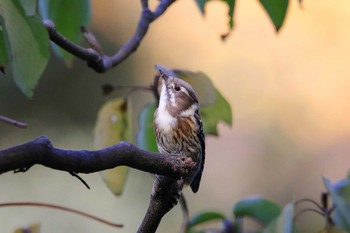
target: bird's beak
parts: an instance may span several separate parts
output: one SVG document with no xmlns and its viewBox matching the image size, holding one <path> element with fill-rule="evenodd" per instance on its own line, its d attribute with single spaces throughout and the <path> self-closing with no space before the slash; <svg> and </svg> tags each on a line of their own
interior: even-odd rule
<svg viewBox="0 0 350 233">
<path fill-rule="evenodd" d="M 165 83 L 167 83 L 167 82 L 169 78 L 169 71 L 163 67 L 159 65 L 155 65 L 155 68 L 158 72 L 160 76 Z"/>
</svg>

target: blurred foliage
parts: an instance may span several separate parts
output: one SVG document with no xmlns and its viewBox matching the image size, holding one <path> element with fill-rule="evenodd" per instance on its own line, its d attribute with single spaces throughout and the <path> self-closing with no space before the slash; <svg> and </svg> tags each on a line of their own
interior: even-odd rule
<svg viewBox="0 0 350 233">
<path fill-rule="evenodd" d="M 233 211 L 233 215 L 237 218 L 248 217 L 253 219 L 257 221 L 263 225 L 267 225 L 269 223 L 274 219 L 281 213 L 282 209 L 280 206 L 273 202 L 262 197 L 254 196 L 256 197 L 248 197 L 242 200 L 235 204 Z"/>
<path fill-rule="evenodd" d="M 82 40 L 82 34 L 80 30 L 80 26 L 87 26 L 91 19 L 91 7 L 90 0 L 76 0 L 72 1 L 62 0 L 39 0 L 38 2 L 39 10 L 40 14 L 43 19 L 48 19 L 54 22 L 56 26 L 57 30 L 70 40 L 78 44 L 80 44 Z M 61 59 L 67 62 L 71 62 L 73 60 L 74 56 L 62 49 L 54 43 L 51 43 L 51 46 L 55 55 Z"/>
<path fill-rule="evenodd" d="M 282 26 L 285 19 L 286 14 L 288 6 L 289 0 L 260 0 L 260 2 L 268 14 L 275 27 L 276 31 L 280 31 L 279 30 Z"/>
<path fill-rule="evenodd" d="M 0 43 L 0 46 L 5 46 L 0 48 L 0 51 L 4 51 L 1 56 L 2 58 L 2 62 L 8 60 L 13 77 L 17 85 L 27 97 L 31 98 L 33 94 L 33 90 L 37 84 L 39 79 L 47 64 L 49 56 L 48 44 L 49 40 L 47 32 L 41 22 L 39 15 L 35 15 L 30 17 L 27 16 L 19 0 L 5 0 L 0 2 L 0 24 L 2 28 L 5 43 Z M 7 55 L 7 59 L 3 58 L 6 53 Z"/>
<path fill-rule="evenodd" d="M 153 103 L 147 103 L 142 109 L 139 115 L 139 129 L 137 133 L 136 144 L 139 147 L 145 150 L 151 151 L 154 152 L 158 152 L 154 130 L 153 125 L 153 120 L 154 112 L 156 109 L 156 105 Z"/>
<path fill-rule="evenodd" d="M 335 206 L 334 215 L 334 221 L 337 226 L 342 229 L 346 230 L 346 232 L 350 232 L 350 180 L 349 178 L 341 180 L 333 184 L 326 178 L 323 178 L 324 183 L 327 189 L 327 190 L 331 197 Z"/>
<path fill-rule="evenodd" d="M 233 14 L 234 16 L 235 2 L 237 1 L 233 0 L 221 0 L 226 3 L 228 7 L 229 24 L 229 28 L 232 29 L 234 25 Z M 210 0 L 196 0 L 198 6 L 200 10 L 203 15 L 205 14 L 205 6 L 207 2 L 212 1 Z"/>
<path fill-rule="evenodd" d="M 15 230 L 14 233 L 40 233 L 40 224 L 31 224 L 28 226 L 22 227 Z"/>
<path fill-rule="evenodd" d="M 243 222 L 244 219 L 251 219 L 260 223 L 261 229 L 249 232 L 261 233 L 297 233 L 301 232 L 294 223 L 301 214 L 295 214 L 295 209 L 298 202 L 291 202 L 287 204 L 282 208 L 279 204 L 275 203 L 260 196 L 254 196 L 252 197 L 247 197 L 234 204 L 233 209 L 233 216 L 225 217 L 224 213 L 216 212 L 212 211 L 202 212 L 192 216 L 187 226 L 187 233 L 217 232 L 228 233 L 241 233 L 248 232 L 244 227 Z M 321 193 L 321 202 L 326 202 L 320 204 L 312 200 L 307 200 L 319 207 L 318 211 L 308 208 L 303 209 L 300 213 L 311 211 L 322 215 L 325 221 L 324 228 L 314 233 L 341 233 L 350 232 L 349 224 L 350 216 L 350 179 L 348 178 L 339 181 L 333 184 L 326 178 L 322 178 L 328 193 Z M 221 227 L 201 227 L 201 225 L 208 225 L 214 222 L 221 223 Z M 327 202 L 328 194 L 332 200 L 333 205 L 330 209 Z M 305 201 L 306 199 L 300 200 Z"/>
<path fill-rule="evenodd" d="M 95 128 L 94 143 L 94 149 L 101 149 L 112 145 L 117 143 L 121 141 L 130 141 L 129 113 L 127 103 L 124 98 L 118 98 L 111 100 L 104 104 L 99 111 Z M 116 195 L 120 195 L 123 189 L 127 175 L 128 171 L 128 167 L 124 166 L 120 166 L 115 168 L 102 171 L 100 173 L 104 181 L 109 189 Z"/>
<path fill-rule="evenodd" d="M 281 28 L 284 22 L 288 6 L 289 0 L 259 0 L 265 10 L 269 16 L 277 32 Z M 235 5 L 236 1 L 234 0 L 221 0 L 226 3 L 228 7 L 229 24 L 229 28 L 232 29 L 234 25 L 234 18 L 233 20 L 234 14 Z M 212 0 L 196 0 L 198 6 L 200 10 L 203 15 L 205 14 L 205 9 L 206 3 L 207 3 Z"/>
</svg>

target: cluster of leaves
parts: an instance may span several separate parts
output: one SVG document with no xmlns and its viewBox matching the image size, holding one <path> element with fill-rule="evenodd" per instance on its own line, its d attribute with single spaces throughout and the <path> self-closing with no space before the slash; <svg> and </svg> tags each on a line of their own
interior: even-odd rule
<svg viewBox="0 0 350 233">
<path fill-rule="evenodd" d="M 123 140 L 128 141 L 135 142 L 137 146 L 148 151 L 158 152 L 157 148 L 153 125 L 153 117 L 156 106 L 155 100 L 149 103 L 145 103 L 140 112 L 135 109 L 133 104 L 131 98 L 123 98 L 120 97 L 112 99 L 105 103 L 99 111 L 95 131 L 94 147 L 97 149 L 106 147 L 119 142 Z M 181 78 L 191 84 L 195 90 L 200 102 L 200 113 L 202 118 L 204 131 L 206 135 L 218 136 L 217 126 L 220 121 L 228 125 L 232 125 L 232 111 L 230 105 L 217 89 L 216 89 L 208 76 L 201 72 L 194 72 L 183 70 L 168 70 L 168 73 Z M 107 170 L 102 172 L 102 176 L 106 184 L 114 194 L 119 195 L 123 188 L 127 174 L 127 167 L 118 167 L 113 169 Z M 138 126 L 136 132 L 136 138 L 133 138 L 133 131 L 136 127 L 132 125 L 134 115 L 138 117 Z M 156 87 L 147 89 L 152 93 Z"/>
<path fill-rule="evenodd" d="M 279 31 L 282 26 L 284 22 L 289 2 L 289 0 L 259 0 L 259 1 L 269 16 L 277 32 L 278 31 Z M 222 0 L 223 2 L 227 4 L 228 8 L 229 26 L 230 30 L 232 30 L 234 26 L 234 13 L 236 0 Z M 196 0 L 198 6 L 200 10 L 203 15 L 205 14 L 205 6 L 210 0 Z M 223 40 L 226 36 L 228 35 L 223 35 Z"/>
<path fill-rule="evenodd" d="M 236 203 L 233 207 L 232 211 L 233 217 L 226 217 L 223 213 L 210 211 L 197 214 L 190 219 L 188 226 L 188 233 L 218 232 L 223 233 L 242 233 L 246 232 L 279 233 L 297 233 L 302 232 L 295 226 L 295 220 L 299 215 L 294 214 L 297 206 L 299 202 L 291 202 L 283 207 L 278 204 L 259 196 L 245 198 Z M 302 209 L 300 213 L 311 211 L 321 214 L 325 220 L 325 227 L 317 232 L 320 233 L 343 233 L 350 232 L 350 177 L 344 179 L 332 184 L 327 178 L 322 178 L 327 191 L 327 196 L 329 195 L 334 205 L 329 209 L 327 203 L 319 204 L 313 201 L 318 209 Z M 257 231 L 246 230 L 243 226 L 243 220 L 249 218 L 261 224 L 261 229 Z M 199 227 L 203 224 L 207 225 L 214 222 L 222 224 L 217 228 L 207 228 Z"/>
<path fill-rule="evenodd" d="M 90 1 L 86 0 L 65 1 L 61 0 L 2 0 L 0 3 L 0 65 L 3 67 L 8 64 L 13 77 L 17 85 L 28 98 L 32 97 L 34 88 L 35 88 L 48 62 L 50 54 L 49 37 L 47 31 L 42 22 L 42 19 L 49 19 L 55 22 L 57 29 L 64 34 L 67 38 L 76 43 L 80 43 L 82 39 L 82 34 L 80 31 L 80 26 L 89 24 L 91 18 Z M 67 62 L 71 61 L 73 56 L 55 45 L 51 43 L 52 50 L 56 56 L 63 59 Z"/>
</svg>

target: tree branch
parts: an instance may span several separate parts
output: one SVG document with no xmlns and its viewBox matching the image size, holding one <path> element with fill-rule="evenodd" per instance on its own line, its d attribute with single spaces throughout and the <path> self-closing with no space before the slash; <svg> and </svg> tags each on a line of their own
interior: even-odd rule
<svg viewBox="0 0 350 233">
<path fill-rule="evenodd" d="M 127 142 L 121 142 L 112 146 L 99 150 L 94 151 L 84 150 L 67 150 L 55 148 L 47 137 L 41 136 L 29 142 L 0 151 L 0 174 L 10 171 L 23 172 L 27 170 L 37 163 L 53 169 L 77 173 L 91 173 L 119 166 L 126 166 L 147 172 L 168 176 L 176 179 L 187 176 L 196 165 L 192 160 L 182 156 L 168 156 L 157 153 L 149 152 L 142 150 Z"/>
<path fill-rule="evenodd" d="M 49 34 L 50 40 L 59 46 L 75 56 L 87 62 L 88 66 L 93 69 L 97 72 L 105 72 L 121 63 L 123 61 L 130 55 L 137 50 L 137 49 L 148 30 L 150 24 L 165 12 L 167 9 L 175 0 L 160 0 L 158 5 L 156 9 L 152 12 L 148 7 L 148 0 L 141 0 L 142 8 L 142 12 L 138 24 L 137 28 L 134 34 L 114 55 L 110 56 L 105 55 L 100 52 L 95 50 L 92 48 L 85 48 L 80 46 L 69 40 L 57 31 L 55 25 L 52 21 L 48 20 L 44 20 L 43 23 L 47 30 Z"/>
<path fill-rule="evenodd" d="M 21 122 L 5 116 L 0 115 L 0 121 L 2 121 L 9 124 L 13 125 L 20 128 L 25 128 L 27 127 L 27 123 Z"/>
<path fill-rule="evenodd" d="M 145 151 L 140 149 L 128 142 L 121 142 L 112 146 L 99 150 L 92 151 L 86 150 L 69 150 L 59 149 L 53 146 L 47 137 L 41 136 L 29 142 L 0 151 L 0 174 L 10 171 L 20 172 L 24 172 L 31 168 L 34 164 L 40 164 L 53 169 L 65 171 L 71 173 L 91 173 L 119 166 L 127 166 L 147 172 L 164 176 L 162 179 L 156 179 L 154 183 L 150 203 L 147 212 L 138 232 L 146 233 L 155 232 L 163 216 L 174 207 L 174 196 L 179 195 L 182 187 L 177 180 L 190 174 L 195 168 L 197 164 L 187 157 L 178 155 L 171 156 Z"/>
<path fill-rule="evenodd" d="M 137 232 L 138 233 L 155 233 L 163 216 L 171 210 L 177 203 L 179 196 L 183 187 L 183 182 L 178 182 L 177 180 L 167 177 L 162 177 L 160 180 L 157 176 L 153 185 L 150 201 L 150 203 L 145 216 Z"/>
</svg>

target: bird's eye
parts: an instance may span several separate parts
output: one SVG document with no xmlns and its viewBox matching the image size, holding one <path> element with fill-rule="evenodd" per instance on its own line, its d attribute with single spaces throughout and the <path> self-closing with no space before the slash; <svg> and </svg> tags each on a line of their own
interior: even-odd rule
<svg viewBox="0 0 350 233">
<path fill-rule="evenodd" d="M 176 91 L 180 91 L 181 88 L 179 87 L 181 86 L 175 85 L 174 88 Z"/>
</svg>

